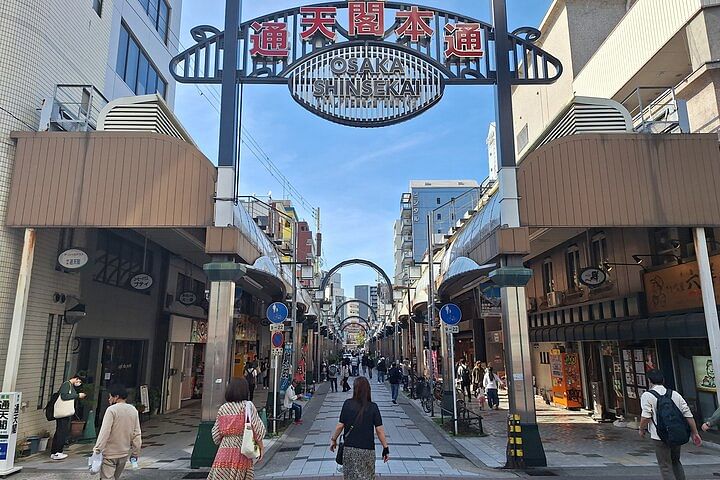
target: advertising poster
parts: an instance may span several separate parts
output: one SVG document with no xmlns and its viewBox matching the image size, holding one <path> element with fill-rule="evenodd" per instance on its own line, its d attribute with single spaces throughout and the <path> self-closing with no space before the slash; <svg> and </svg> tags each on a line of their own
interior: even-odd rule
<svg viewBox="0 0 720 480">
<path fill-rule="evenodd" d="M 698 391 L 712 392 L 716 392 L 716 384 L 714 370 L 712 360 L 710 356 L 694 356 L 692 357 L 696 383 Z"/>
</svg>

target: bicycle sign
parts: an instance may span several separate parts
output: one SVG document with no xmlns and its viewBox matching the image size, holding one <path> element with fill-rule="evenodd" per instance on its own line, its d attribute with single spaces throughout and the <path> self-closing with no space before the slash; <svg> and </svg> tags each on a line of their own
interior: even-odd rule
<svg viewBox="0 0 720 480">
<path fill-rule="evenodd" d="M 440 317 L 442 321 L 448 325 L 456 325 L 461 322 L 462 317 L 462 313 L 459 307 L 455 304 L 450 303 L 444 305 L 440 310 Z"/>
<path fill-rule="evenodd" d="M 283 303 L 279 302 L 275 302 L 268 306 L 266 313 L 266 315 L 269 321 L 276 324 L 284 322 L 288 317 L 289 312 L 287 306 Z"/>
</svg>

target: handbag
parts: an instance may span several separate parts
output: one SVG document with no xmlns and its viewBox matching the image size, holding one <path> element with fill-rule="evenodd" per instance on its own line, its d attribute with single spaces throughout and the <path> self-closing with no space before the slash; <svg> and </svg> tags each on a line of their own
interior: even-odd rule
<svg viewBox="0 0 720 480">
<path fill-rule="evenodd" d="M 336 455 L 336 463 L 339 465 L 343 465 L 344 442 L 346 434 L 344 432 L 339 442 Z M 348 431 L 348 435 L 352 432 L 354 425 L 354 421 L 353 423 Z"/>
<path fill-rule="evenodd" d="M 252 428 L 252 416 L 251 412 L 253 403 L 249 402 L 245 402 L 245 427 L 241 447 L 241 454 L 252 460 L 256 460 L 260 455 L 260 450 L 254 438 L 254 432 Z"/>
<path fill-rule="evenodd" d="M 99 452 L 94 452 L 88 459 L 88 468 L 91 474 L 95 474 L 99 473 L 102 465 L 103 459 L 103 454 Z"/>
<path fill-rule="evenodd" d="M 53 410 L 54 418 L 57 419 L 65 418 L 73 416 L 75 413 L 75 400 L 63 400 L 60 394 L 56 399 Z"/>
</svg>

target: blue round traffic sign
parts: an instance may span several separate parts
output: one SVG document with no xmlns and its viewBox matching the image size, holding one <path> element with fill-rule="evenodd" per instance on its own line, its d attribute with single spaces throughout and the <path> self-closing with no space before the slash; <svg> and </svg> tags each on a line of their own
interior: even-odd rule
<svg viewBox="0 0 720 480">
<path fill-rule="evenodd" d="M 272 334 L 271 341 L 272 346 L 276 348 L 282 348 L 284 343 L 284 336 L 283 332 L 279 331 L 277 331 Z"/>
<path fill-rule="evenodd" d="M 284 322 L 288 317 L 289 312 L 287 306 L 283 303 L 279 302 L 275 302 L 268 306 L 266 313 L 267 317 L 269 321 L 276 324 Z"/>
<path fill-rule="evenodd" d="M 460 308 L 455 304 L 449 303 L 442 306 L 440 310 L 440 314 L 441 320 L 445 323 L 449 325 L 456 325 L 460 322 L 462 318 L 462 314 Z"/>
</svg>

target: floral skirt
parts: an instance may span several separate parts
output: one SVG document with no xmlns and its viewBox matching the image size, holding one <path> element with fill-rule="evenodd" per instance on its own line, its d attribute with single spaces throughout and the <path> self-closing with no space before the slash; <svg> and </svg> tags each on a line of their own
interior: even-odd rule
<svg viewBox="0 0 720 480">
<path fill-rule="evenodd" d="M 343 476 L 344 480 L 375 480 L 375 450 L 360 449 L 346 446 L 343 451 Z"/>
</svg>

